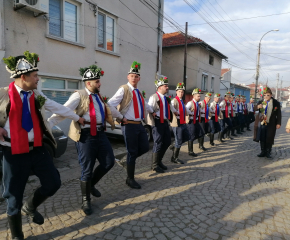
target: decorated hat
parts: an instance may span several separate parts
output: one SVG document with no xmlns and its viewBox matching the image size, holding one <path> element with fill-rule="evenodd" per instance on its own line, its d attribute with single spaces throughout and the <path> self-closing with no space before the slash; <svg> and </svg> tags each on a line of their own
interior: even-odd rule
<svg viewBox="0 0 290 240">
<path fill-rule="evenodd" d="M 155 82 L 155 84 L 156 88 L 157 88 L 163 85 L 168 85 L 168 78 L 165 76 L 160 76 Z"/>
<path fill-rule="evenodd" d="M 37 66 L 37 64 L 39 61 L 39 59 L 38 54 L 34 53 L 29 53 L 29 51 L 25 51 L 24 54 L 24 55 L 13 57 L 14 56 L 10 56 L 7 58 L 3 58 L 3 60 L 6 65 L 6 70 L 11 74 L 10 78 L 17 78 L 21 76 L 23 74 L 39 70 Z"/>
<path fill-rule="evenodd" d="M 210 97 L 211 98 L 212 97 L 212 93 L 209 92 L 205 94 L 205 97 Z"/>
<path fill-rule="evenodd" d="M 231 93 L 231 96 L 234 97 L 236 95 L 233 93 Z"/>
<path fill-rule="evenodd" d="M 196 94 L 200 94 L 201 93 L 201 89 L 197 88 L 195 88 L 192 93 L 192 95 Z"/>
<path fill-rule="evenodd" d="M 215 98 L 220 98 L 221 96 L 221 94 L 217 93 L 215 94 L 214 95 Z"/>
<path fill-rule="evenodd" d="M 250 100 L 254 100 L 253 96 L 250 96 Z"/>
<path fill-rule="evenodd" d="M 136 74 L 140 75 L 141 63 L 139 63 L 136 61 L 134 61 L 131 66 L 130 71 L 129 70 L 128 74 Z"/>
<path fill-rule="evenodd" d="M 178 83 L 176 87 L 176 91 L 179 90 L 184 90 L 185 92 L 185 88 L 184 83 Z"/>
<path fill-rule="evenodd" d="M 241 96 L 242 95 L 237 95 L 236 98 L 240 98 Z"/>
<path fill-rule="evenodd" d="M 230 95 L 231 97 L 231 92 L 229 91 L 227 92 L 226 92 L 224 96 Z"/>
<path fill-rule="evenodd" d="M 95 79 L 100 79 L 100 77 L 104 75 L 104 71 L 102 71 L 102 69 L 95 65 L 91 65 L 91 66 L 84 68 L 80 68 L 79 70 L 80 74 L 82 77 L 82 81 L 94 80 Z"/>
</svg>

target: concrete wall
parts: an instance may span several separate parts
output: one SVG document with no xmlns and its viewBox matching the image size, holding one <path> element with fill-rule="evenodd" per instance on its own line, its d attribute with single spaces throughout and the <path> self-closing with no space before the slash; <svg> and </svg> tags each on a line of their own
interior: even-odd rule
<svg viewBox="0 0 290 240">
<path fill-rule="evenodd" d="M 101 80 L 102 82 L 102 88 L 101 93 L 109 97 L 115 93 L 120 85 L 127 83 L 127 74 L 133 61 L 137 61 L 141 63 L 141 80 L 138 86 L 140 90 L 145 90 L 148 97 L 155 92 L 155 88 L 154 83 L 156 71 L 157 57 L 157 36 L 158 17 L 140 2 L 133 0 L 127 0 L 123 2 L 152 28 L 150 28 L 138 18 L 119 1 L 111 0 L 93 0 L 98 6 L 100 11 L 104 11 L 112 15 L 116 18 L 116 25 L 115 38 L 117 53 L 106 52 L 97 49 L 97 18 L 94 13 L 92 7 L 84 0 L 71 0 L 80 6 L 79 16 L 78 35 L 79 41 L 75 43 L 53 37 L 49 35 L 49 25 L 48 18 L 44 16 L 34 17 L 33 12 L 23 9 L 16 11 L 13 10 L 13 1 L 6 1 L 0 0 L 0 57 L 3 50 L 5 51 L 5 57 L 20 55 L 27 50 L 38 53 L 40 58 L 39 67 L 39 74 L 41 78 L 50 77 L 62 79 L 81 79 L 79 72 L 79 68 L 95 64 L 102 68 L 105 73 Z M 12 81 L 6 71 L 2 60 L 0 63 L 0 77 L 1 75 L 0 87 L 6 86 Z M 152 0 L 157 5 L 159 0 Z M 144 26 L 146 27 L 137 26 L 136 24 Z M 1 35 L 2 30 L 5 33 Z M 4 35 L 4 41 L 1 40 Z M 3 28 L 3 21 L 5 24 Z"/>
<path fill-rule="evenodd" d="M 195 88 L 201 88 L 202 74 L 208 74 L 208 81 L 207 88 L 209 92 L 211 89 L 211 78 L 214 77 L 214 83 L 213 92 L 219 92 L 220 88 L 220 76 L 222 59 L 214 54 L 212 54 L 214 57 L 214 64 L 213 66 L 209 64 L 209 52 L 203 48 L 198 46 L 188 45 L 187 68 L 187 94 L 191 95 L 192 90 Z M 179 46 L 177 47 L 164 47 L 162 53 L 163 57 L 162 68 L 162 74 L 168 76 L 170 89 L 174 90 L 178 82 L 183 82 L 184 62 L 184 46 Z"/>
</svg>

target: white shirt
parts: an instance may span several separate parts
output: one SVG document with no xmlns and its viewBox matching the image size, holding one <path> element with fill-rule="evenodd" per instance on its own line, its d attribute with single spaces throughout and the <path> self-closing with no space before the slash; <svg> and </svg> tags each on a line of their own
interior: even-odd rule
<svg viewBox="0 0 290 240">
<path fill-rule="evenodd" d="M 243 113 L 243 108 L 244 110 L 243 103 L 241 102 L 239 102 L 239 112 L 242 113 Z"/>
<path fill-rule="evenodd" d="M 218 103 L 214 101 L 210 104 L 210 109 L 211 113 L 215 113 L 216 107 L 217 104 L 219 107 L 220 112 L 221 110 L 219 103 Z"/>
<path fill-rule="evenodd" d="M 135 90 L 136 95 L 137 99 L 138 106 L 139 112 L 139 118 L 135 118 L 133 99 L 131 102 L 127 112 L 124 115 L 125 118 L 129 120 L 137 121 L 141 121 L 141 109 L 140 102 L 138 98 L 137 91 Z M 116 109 L 118 105 L 119 105 L 123 98 L 124 94 L 124 88 L 122 87 L 118 89 L 118 90 L 113 97 L 109 99 L 108 104 Z M 144 104 L 146 109 L 149 113 L 153 113 L 152 107 L 148 105 L 146 101 L 144 101 Z M 129 87 L 132 92 L 135 88 L 128 82 L 127 84 Z M 118 118 L 122 119 L 123 117 L 120 112 L 118 115 Z M 145 115 L 144 118 L 146 117 Z"/>
<path fill-rule="evenodd" d="M 222 100 L 220 104 L 219 103 L 220 109 L 220 110 L 224 111 L 226 106 L 226 100 Z M 230 101 L 227 101 L 227 105 L 229 102 Z M 228 109 L 229 109 L 229 108 L 228 107 Z"/>
<path fill-rule="evenodd" d="M 190 119 L 193 119 L 194 112 L 195 111 L 191 112 L 192 105 L 195 104 L 195 109 L 197 104 L 199 109 L 200 109 L 199 103 L 195 100 L 193 99 L 194 100 L 190 101 L 186 104 L 187 112 L 190 113 L 188 114 L 193 116 L 190 116 Z M 196 119 L 198 119 L 199 113 L 199 111 L 197 111 Z"/>
<path fill-rule="evenodd" d="M 46 99 L 44 106 L 45 110 L 47 110 L 54 113 L 61 114 L 64 118 L 68 118 L 72 120 L 77 121 L 79 120 L 79 116 L 77 115 L 72 111 L 68 108 L 63 106 L 64 105 L 59 104 L 54 101 L 49 99 L 41 92 L 40 91 L 41 96 L 45 97 Z M 4 127 L 8 134 L 8 138 L 11 138 L 10 131 L 10 129 L 9 116 Z M 34 134 L 33 127 L 29 133 L 28 131 L 28 141 L 30 142 L 34 142 Z M 17 90 L 20 95 L 22 101 L 23 101 L 24 94 L 20 92 L 25 90 L 19 87 L 15 84 L 15 86 Z M 33 91 L 27 91 L 29 92 L 27 97 L 29 110 L 30 110 L 30 104 L 29 99 L 32 95 Z M 4 141 L 3 143 L 1 140 L 0 145 L 11 147 L 11 143 L 9 142 Z"/>
<path fill-rule="evenodd" d="M 165 104 L 164 95 L 158 92 L 156 93 L 160 96 L 163 106 L 163 112 L 164 118 L 165 120 L 166 118 L 167 120 L 165 112 L 166 114 Z M 149 99 L 148 104 L 153 110 L 157 103 L 157 102 L 153 96 L 152 95 Z M 170 105 L 169 104 L 171 112 L 176 112 L 176 110 Z M 156 112 L 155 112 L 158 117 L 160 117 L 160 107 L 159 110 Z M 170 112 L 168 112 L 168 116 L 170 116 Z"/>
<path fill-rule="evenodd" d="M 248 111 L 250 112 L 254 112 L 254 108 L 253 103 L 248 103 Z"/>
<path fill-rule="evenodd" d="M 80 95 L 78 92 L 76 92 L 72 94 L 68 100 L 64 105 L 66 107 L 74 111 L 78 106 L 81 100 Z M 102 116 L 100 110 L 100 108 L 95 96 L 86 87 L 85 89 L 88 95 L 92 95 L 96 117 L 97 124 L 102 124 Z M 52 126 L 56 125 L 57 124 L 65 119 L 64 117 L 56 114 L 53 114 L 48 120 Z M 82 116 L 80 116 L 86 120 L 84 121 L 91 122 L 89 108 L 88 111 Z M 118 112 L 115 108 L 111 107 L 110 107 L 112 114 L 113 118 L 114 116 L 115 118 L 118 113 Z M 100 102 L 103 109 L 105 115 L 105 110 L 104 105 L 101 99 L 97 96 Z M 84 126 L 80 125 L 81 128 L 90 128 L 90 124 L 85 124 Z"/>
</svg>

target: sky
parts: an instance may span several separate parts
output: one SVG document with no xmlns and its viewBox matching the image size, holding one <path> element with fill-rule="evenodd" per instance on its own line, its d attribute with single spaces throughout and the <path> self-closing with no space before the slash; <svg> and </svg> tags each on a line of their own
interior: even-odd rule
<svg viewBox="0 0 290 240">
<path fill-rule="evenodd" d="M 232 82 L 249 84 L 255 82 L 258 47 L 260 40 L 265 33 L 275 28 L 280 30 L 267 33 L 263 38 L 261 42 L 260 73 L 259 81 L 266 83 L 267 79 L 269 86 L 276 87 L 277 75 L 279 72 L 279 79 L 283 81 L 282 87 L 290 87 L 290 0 L 204 0 L 164 0 L 164 10 L 165 16 L 172 18 L 185 30 L 185 22 L 188 22 L 188 33 L 193 36 L 201 39 L 228 57 L 228 63 L 223 62 L 222 68 L 232 68 Z M 176 32 L 178 29 L 169 25 L 166 21 L 164 21 L 163 30 L 165 33 Z M 186 2 L 190 3 L 196 11 L 194 11 Z M 239 67 L 235 67 L 229 64 L 234 64 Z M 271 15 L 273 16 L 261 17 L 266 15 Z M 207 22 L 216 22 L 211 23 L 212 27 Z"/>
</svg>

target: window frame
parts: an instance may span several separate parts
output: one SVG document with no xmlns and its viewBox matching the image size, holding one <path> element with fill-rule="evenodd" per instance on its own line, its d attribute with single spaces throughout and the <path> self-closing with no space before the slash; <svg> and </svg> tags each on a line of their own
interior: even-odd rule
<svg viewBox="0 0 290 240">
<path fill-rule="evenodd" d="M 211 79 L 211 92 L 214 92 L 214 84 L 215 76 L 212 76 Z"/>
<path fill-rule="evenodd" d="M 97 29 L 96 33 L 97 37 L 96 38 L 96 50 L 104 51 L 108 53 L 117 54 L 118 54 L 118 52 L 117 45 L 118 47 L 117 40 L 117 36 L 116 38 L 117 32 L 117 25 L 118 17 L 100 8 L 98 8 L 97 16 L 96 18 L 97 24 L 96 22 Z M 114 20 L 113 29 L 114 27 L 113 34 L 114 34 L 113 39 L 113 51 L 107 49 L 107 40 L 106 36 L 107 32 L 106 33 L 107 23 L 107 17 L 109 17 L 113 19 Z M 99 46 L 99 41 L 98 43 L 99 37 L 99 14 L 104 16 L 104 38 L 104 48 L 100 47 Z"/>
<path fill-rule="evenodd" d="M 82 20 L 81 17 L 81 10 L 82 6 L 81 2 L 80 2 L 76 0 L 60 0 L 61 2 L 61 6 L 60 15 L 61 13 L 60 20 L 61 18 L 60 28 L 61 36 L 53 35 L 55 34 L 50 33 L 50 29 L 49 20 L 48 23 L 48 32 L 47 34 L 53 38 L 57 38 L 61 40 L 70 42 L 75 43 L 81 43 L 81 34 L 82 30 L 80 25 Z M 76 6 L 76 40 L 72 40 L 64 37 L 65 35 L 65 2 L 67 2 L 71 4 Z"/>
<path fill-rule="evenodd" d="M 207 86 L 208 88 L 207 84 L 208 86 L 208 74 L 206 74 L 202 73 L 201 86 L 201 90 L 203 91 L 207 91 Z M 204 82 L 205 79 L 205 84 Z M 204 89 L 203 87 L 204 84 Z"/>
<path fill-rule="evenodd" d="M 209 65 L 214 66 L 214 56 L 213 55 L 209 55 Z M 211 61 L 211 59 L 213 60 Z M 212 62 L 212 63 L 211 62 Z"/>
</svg>

